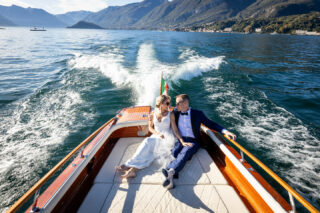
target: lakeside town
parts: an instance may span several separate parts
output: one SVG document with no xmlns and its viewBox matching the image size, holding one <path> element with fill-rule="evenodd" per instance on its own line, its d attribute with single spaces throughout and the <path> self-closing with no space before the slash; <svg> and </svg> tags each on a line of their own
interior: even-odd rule
<svg viewBox="0 0 320 213">
<path fill-rule="evenodd" d="M 232 31 L 234 30 L 230 27 L 220 30 L 213 29 L 199 28 L 195 30 L 194 30 L 190 28 L 183 28 L 175 29 L 174 31 L 193 32 L 205 32 L 224 33 L 242 33 L 244 34 L 257 33 L 259 34 L 264 33 L 261 28 L 255 28 L 253 32 L 244 32 Z M 289 34 L 300 35 L 307 35 L 316 36 L 320 36 L 320 32 L 311 31 L 303 30 L 296 30 L 292 32 Z M 271 33 L 268 33 L 273 35 L 276 34 L 281 34 L 275 31 Z"/>
<path fill-rule="evenodd" d="M 242 33 L 246 34 L 253 33 L 285 34 L 304 35 L 320 35 L 320 12 L 312 12 L 314 13 L 307 14 L 287 16 L 274 18 L 262 18 L 256 19 L 252 18 L 248 19 L 233 19 L 203 24 L 196 26 L 192 26 L 177 28 L 173 29 L 176 31 L 191 32 L 207 32 L 230 33 Z"/>
</svg>

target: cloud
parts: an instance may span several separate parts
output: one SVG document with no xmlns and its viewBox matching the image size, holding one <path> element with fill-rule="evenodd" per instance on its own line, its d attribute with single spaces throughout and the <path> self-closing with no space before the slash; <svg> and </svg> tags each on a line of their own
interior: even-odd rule
<svg viewBox="0 0 320 213">
<path fill-rule="evenodd" d="M 95 12 L 103 9 L 109 6 L 122 5 L 123 5 L 135 2 L 140 2 L 144 0 L 0 0 L 0 5 L 10 6 L 13 4 L 23 7 L 41 8 L 52 14 L 60 14 L 72 11 L 86 10 Z"/>
<path fill-rule="evenodd" d="M 13 4 L 18 6 L 25 7 L 40 8 L 45 10 L 50 13 L 55 14 L 59 14 L 71 11 L 87 10 L 96 12 L 109 6 L 106 0 L 44 0 L 0 0 L 0 5 L 9 6 L 13 5 Z"/>
<path fill-rule="evenodd" d="M 57 4 L 57 6 L 62 12 L 62 13 L 70 11 L 76 11 L 83 10 L 94 11 L 94 12 L 98 11 L 107 7 L 108 5 L 105 0 L 89 0 L 91 1 L 85 0 L 59 0 Z"/>
<path fill-rule="evenodd" d="M 31 7 L 31 5 L 22 0 L 0 0 L 0 5 L 6 6 L 10 6 L 14 4 L 15 5 L 21 6 L 22 7 L 26 7 L 24 8 L 29 7 Z"/>
</svg>

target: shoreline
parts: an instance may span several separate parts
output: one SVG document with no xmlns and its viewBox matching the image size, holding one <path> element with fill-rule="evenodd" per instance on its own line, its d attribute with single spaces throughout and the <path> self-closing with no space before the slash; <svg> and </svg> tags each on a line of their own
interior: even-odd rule
<svg viewBox="0 0 320 213">
<path fill-rule="evenodd" d="M 212 30 L 197 30 L 181 29 L 177 28 L 173 29 L 108 29 L 104 28 L 100 29 L 90 28 L 90 30 L 109 30 L 130 31 L 146 31 L 167 32 L 190 32 L 207 33 L 211 33 L 232 34 L 244 34 L 242 35 L 256 34 L 267 35 L 265 34 L 272 35 L 289 35 L 310 36 L 320 36 L 320 32 L 308 31 L 298 30 L 303 32 L 295 33 L 282 33 L 274 32 L 270 33 L 266 32 L 242 32 L 232 31 Z M 46 29 L 68 29 L 73 29 L 88 30 L 88 28 L 80 28 L 60 27 L 47 27 Z M 11 28 L 26 28 L 29 30 L 30 28 L 26 26 L 10 26 L 10 27 L 3 28 L 5 27 L 0 27 L 0 30 L 7 30 Z"/>
</svg>

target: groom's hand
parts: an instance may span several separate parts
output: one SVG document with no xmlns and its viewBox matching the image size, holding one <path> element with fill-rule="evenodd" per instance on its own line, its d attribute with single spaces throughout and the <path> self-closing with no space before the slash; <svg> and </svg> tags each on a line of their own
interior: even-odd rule
<svg viewBox="0 0 320 213">
<path fill-rule="evenodd" d="M 187 142 L 183 142 L 182 144 L 183 146 L 187 146 L 192 147 L 194 145 L 191 143 Z"/>
</svg>

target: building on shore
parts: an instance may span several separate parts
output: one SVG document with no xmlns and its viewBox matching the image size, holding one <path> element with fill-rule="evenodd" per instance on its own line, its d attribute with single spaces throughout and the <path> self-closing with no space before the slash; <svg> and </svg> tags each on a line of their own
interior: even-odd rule
<svg viewBox="0 0 320 213">
<path fill-rule="evenodd" d="M 223 32 L 232 32 L 232 28 L 230 27 L 229 28 L 225 28 L 224 27 Z"/>
<path fill-rule="evenodd" d="M 255 28 L 255 32 L 258 33 L 262 33 L 262 29 L 260 28 Z"/>
<path fill-rule="evenodd" d="M 297 30 L 296 29 L 295 34 L 300 35 L 320 35 L 320 33 L 318 32 L 314 32 L 303 30 Z"/>
</svg>

